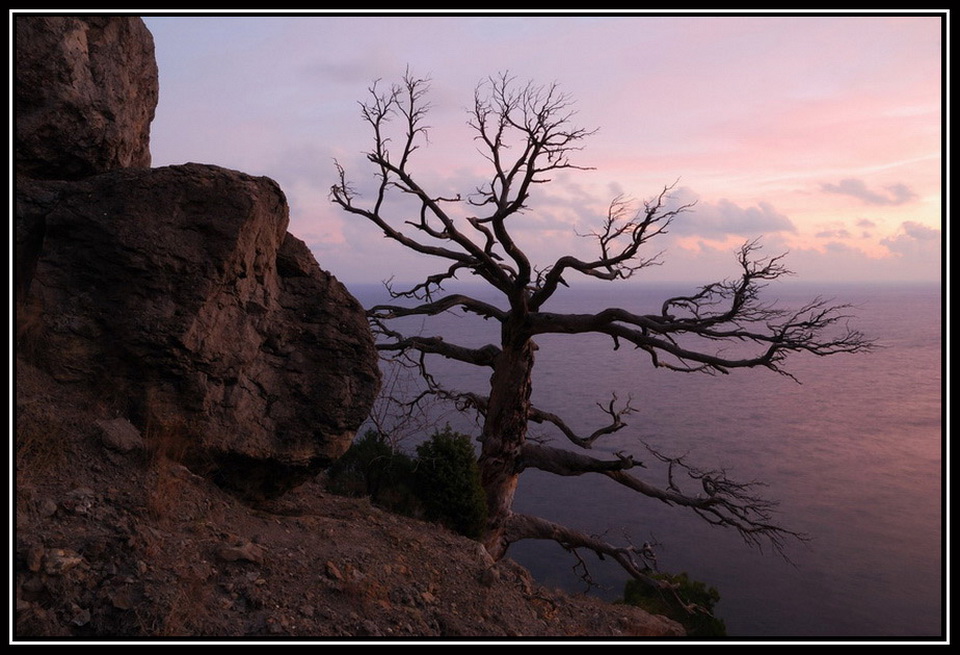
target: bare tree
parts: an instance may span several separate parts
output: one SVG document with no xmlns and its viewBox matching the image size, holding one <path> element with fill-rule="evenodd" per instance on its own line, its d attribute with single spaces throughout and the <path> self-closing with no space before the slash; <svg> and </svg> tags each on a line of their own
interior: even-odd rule
<svg viewBox="0 0 960 655">
<path fill-rule="evenodd" d="M 650 449 L 666 468 L 666 479 L 654 484 L 636 473 L 644 465 L 631 454 L 619 453 L 613 458 L 593 457 L 588 452 L 598 439 L 622 429 L 633 407 L 615 397 L 601 405 L 610 422 L 588 435 L 579 435 L 558 416 L 531 405 L 531 382 L 539 334 L 598 334 L 609 336 L 615 349 L 629 343 L 654 365 L 678 371 L 726 374 L 734 369 L 763 367 L 788 376 L 782 365 L 789 354 L 805 352 L 820 355 L 866 351 L 871 342 L 844 325 L 844 305 L 834 306 L 819 297 L 790 312 L 761 301 L 759 293 L 764 284 L 788 274 L 780 256 L 763 258 L 755 241 L 739 249 L 737 277 L 705 286 L 688 295 L 665 299 L 658 313 L 639 314 L 615 307 L 589 314 L 553 313 L 541 309 L 572 274 L 610 281 L 627 279 L 659 261 L 659 254 L 647 255 L 645 246 L 691 205 L 671 206 L 669 186 L 639 207 L 618 196 L 590 236 L 597 249 L 592 259 L 564 255 L 543 268 L 536 267 L 515 237 L 515 223 L 523 220 L 533 186 L 549 182 L 552 173 L 580 168 L 569 159 L 591 132 L 572 126 L 572 101 L 554 85 L 519 84 L 506 74 L 487 79 L 476 88 L 469 124 L 491 170 L 489 180 L 465 196 L 434 196 L 419 184 L 410 166 L 414 154 L 425 141 L 428 81 L 406 74 L 402 83 L 383 90 L 374 83 L 367 101 L 361 103 L 363 119 L 373 131 L 373 148 L 365 156 L 377 173 L 374 197 L 362 201 L 339 162 L 330 198 L 346 212 L 369 221 L 397 244 L 442 263 L 438 271 L 410 289 L 390 289 L 394 303 L 370 307 L 368 317 L 379 338 L 378 349 L 421 369 L 428 391 L 479 412 L 482 420 L 480 463 L 490 518 L 482 542 L 494 559 L 502 558 L 510 544 L 523 539 L 553 539 L 572 551 L 583 548 L 614 559 L 633 576 L 649 582 L 650 546 L 618 545 L 539 518 L 511 511 L 519 474 L 531 467 L 566 477 L 591 473 L 608 477 L 643 496 L 689 509 L 711 523 L 736 529 L 750 545 L 770 544 L 781 553 L 785 537 L 801 536 L 772 522 L 772 504 L 755 493 L 756 483 L 738 483 L 719 471 L 704 471 Z M 432 317 L 454 309 L 499 323 L 500 342 L 478 348 L 461 346 L 441 336 L 406 335 L 392 328 L 391 319 L 410 316 Z M 428 354 L 491 369 L 487 393 L 456 393 L 442 388 L 425 368 Z M 503 297 L 500 305 L 443 289 L 443 284 L 461 273 L 478 276 Z M 528 439 L 530 422 L 554 424 L 575 449 L 559 448 Z M 410 216 L 389 216 L 388 198 L 395 196 L 413 201 Z M 723 345 L 737 342 L 737 355 L 728 355 Z"/>
</svg>

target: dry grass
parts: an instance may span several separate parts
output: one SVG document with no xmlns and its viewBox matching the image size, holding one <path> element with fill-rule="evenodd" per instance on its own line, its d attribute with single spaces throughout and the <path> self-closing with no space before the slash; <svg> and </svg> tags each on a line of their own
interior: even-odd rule
<svg viewBox="0 0 960 655">
<path fill-rule="evenodd" d="M 154 520 L 161 522 L 179 518 L 187 492 L 181 471 L 191 451 L 191 441 L 188 430 L 181 421 L 163 421 L 149 413 L 144 436 L 146 451 L 146 505 L 149 516 Z"/>
<path fill-rule="evenodd" d="M 147 637 L 189 637 L 199 635 L 209 635 L 213 595 L 208 582 L 197 577 L 179 578 L 161 594 L 153 596 L 150 604 L 144 604 L 134 609 L 137 634 Z"/>
<path fill-rule="evenodd" d="M 32 472 L 43 473 L 52 471 L 64 464 L 70 449 L 70 434 L 69 427 L 45 398 L 39 397 L 26 402 L 17 404 L 15 422 L 15 465 L 18 473 L 28 475 Z"/>
</svg>

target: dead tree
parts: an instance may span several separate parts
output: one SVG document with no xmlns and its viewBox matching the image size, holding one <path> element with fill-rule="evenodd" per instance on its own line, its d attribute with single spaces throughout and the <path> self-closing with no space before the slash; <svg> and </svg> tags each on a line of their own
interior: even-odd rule
<svg viewBox="0 0 960 655">
<path fill-rule="evenodd" d="M 627 453 L 608 459 L 589 455 L 592 444 L 605 435 L 621 430 L 633 408 L 615 398 L 602 406 L 610 422 L 588 435 L 577 435 L 560 417 L 531 405 L 531 382 L 539 334 L 598 334 L 609 336 L 614 349 L 629 344 L 653 365 L 678 371 L 725 374 L 735 369 L 765 368 L 789 376 L 782 366 L 788 355 L 801 352 L 820 356 L 868 350 L 870 343 L 861 333 L 845 326 L 844 305 L 835 306 L 820 298 L 789 311 L 761 301 L 759 292 L 766 283 L 788 274 L 780 256 L 763 258 L 755 241 L 739 249 L 737 276 L 664 301 L 657 313 L 642 314 L 615 307 L 594 313 L 550 313 L 542 307 L 573 274 L 608 281 L 624 280 L 659 262 L 659 254 L 647 255 L 645 246 L 691 206 L 670 206 L 670 186 L 638 206 L 616 197 L 590 237 L 597 247 L 594 258 L 563 256 L 541 268 L 531 261 L 512 229 L 524 216 L 533 186 L 549 182 L 552 173 L 580 168 L 569 159 L 591 132 L 572 126 L 572 101 L 554 85 L 519 85 L 506 74 L 490 78 L 477 86 L 469 124 L 490 167 L 490 179 L 465 196 L 441 197 L 420 186 L 410 164 L 415 153 L 426 141 L 427 81 L 407 74 L 401 83 L 384 90 L 374 83 L 361 115 L 373 132 L 373 148 L 365 155 L 376 174 L 376 192 L 363 200 L 339 163 L 330 199 L 347 213 L 369 221 L 397 244 L 441 263 L 439 271 L 408 290 L 389 289 L 394 302 L 369 308 L 368 317 L 379 338 L 378 348 L 422 368 L 428 391 L 480 412 L 482 423 L 479 458 L 490 518 L 482 542 L 493 558 L 502 558 L 510 544 L 523 539 L 551 539 L 572 550 L 587 549 L 616 560 L 634 577 L 649 581 L 644 548 L 615 544 L 539 518 L 515 513 L 511 509 L 519 475 L 531 467 L 566 477 L 588 473 L 605 476 L 647 497 L 689 509 L 711 523 L 736 529 L 750 545 L 772 544 L 781 553 L 785 537 L 800 536 L 772 522 L 772 504 L 755 493 L 755 484 L 729 480 L 723 471 L 700 471 L 680 459 L 650 451 L 667 465 L 667 479 L 654 484 L 638 474 L 643 464 Z M 454 309 L 499 323 L 500 341 L 480 348 L 460 346 L 444 336 L 404 335 L 391 327 L 391 319 L 410 316 L 431 317 Z M 454 393 L 439 386 L 426 369 L 427 354 L 491 369 L 487 393 Z M 442 285 L 460 274 L 478 276 L 503 297 L 497 304 L 445 290 Z M 555 424 L 574 449 L 561 448 L 528 440 L 530 422 Z M 408 216 L 390 216 L 388 199 L 395 196 L 412 200 Z M 727 355 L 723 345 L 737 342 L 737 356 Z"/>
</svg>

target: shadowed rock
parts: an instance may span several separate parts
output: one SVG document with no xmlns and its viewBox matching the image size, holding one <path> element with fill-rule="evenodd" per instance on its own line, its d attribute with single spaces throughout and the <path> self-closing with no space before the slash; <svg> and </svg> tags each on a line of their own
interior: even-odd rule
<svg viewBox="0 0 960 655">
<path fill-rule="evenodd" d="M 125 416 L 142 431 L 147 447 L 179 460 L 242 495 L 256 498 L 275 495 L 295 486 L 343 454 L 368 413 L 380 383 L 376 353 L 362 307 L 333 276 L 321 269 L 304 243 L 288 233 L 288 204 L 275 181 L 201 163 L 150 169 L 148 129 L 158 99 L 152 37 L 138 17 L 16 17 L 17 48 L 16 318 L 18 358 L 36 365 L 60 382 L 92 394 L 112 416 Z"/>
<path fill-rule="evenodd" d="M 272 181 L 213 166 L 190 164 L 182 166 L 113 172 L 74 182 L 23 180 L 17 186 L 18 262 L 21 268 L 21 342 L 23 350 L 61 382 L 87 386 L 141 424 L 147 439 L 178 450 L 178 456 L 229 486 L 254 495 L 279 493 L 343 454 L 368 412 L 378 387 L 377 358 L 361 306 L 335 278 L 321 270 L 303 242 L 286 233 L 287 206 L 280 188 Z"/>
<path fill-rule="evenodd" d="M 149 129 L 158 100 L 158 73 L 152 36 L 139 17 L 67 16 L 18 16 L 14 18 L 16 67 L 15 86 L 16 137 L 16 171 L 38 178 L 73 179 L 120 168 L 150 166 Z"/>
</svg>

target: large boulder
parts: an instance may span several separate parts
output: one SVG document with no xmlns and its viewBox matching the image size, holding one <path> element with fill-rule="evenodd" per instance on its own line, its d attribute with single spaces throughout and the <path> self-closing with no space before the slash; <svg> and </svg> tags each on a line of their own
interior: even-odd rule
<svg viewBox="0 0 960 655">
<path fill-rule="evenodd" d="M 14 106 L 16 114 L 15 143 L 16 170 L 37 178 L 73 179 L 120 168 L 150 166 L 149 129 L 158 101 L 158 73 L 152 36 L 140 18 L 129 16 L 41 16 L 15 16 L 15 54 L 16 60 Z"/>
<path fill-rule="evenodd" d="M 200 164 L 150 169 L 149 128 L 157 103 L 158 84 L 152 37 L 139 17 L 49 16 L 15 16 L 16 62 L 16 137 L 15 252 L 17 359 L 96 401 L 104 419 L 124 418 L 141 431 L 149 449 L 175 458 L 247 497 L 271 497 L 303 481 L 344 453 L 367 414 L 380 385 L 376 353 L 362 307 L 335 278 L 321 269 L 303 242 L 287 233 L 288 206 L 280 187 L 270 179 Z"/>
<path fill-rule="evenodd" d="M 279 493 L 311 476 L 345 452 L 369 411 L 379 384 L 377 357 L 361 306 L 333 276 L 321 270 L 304 243 L 287 233 L 287 204 L 281 190 L 274 181 L 208 165 L 190 164 L 163 168 L 116 171 L 73 182 L 20 179 L 17 186 L 18 340 L 19 352 L 62 383 L 91 388 L 109 412 L 129 417 L 144 430 L 147 440 L 244 495 L 259 497 Z"/>
</svg>

